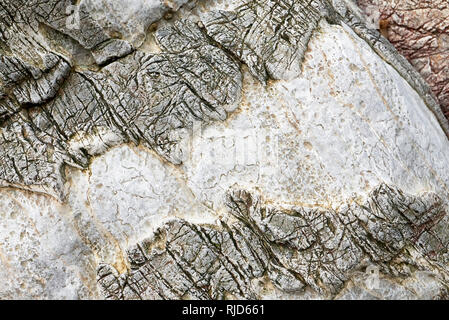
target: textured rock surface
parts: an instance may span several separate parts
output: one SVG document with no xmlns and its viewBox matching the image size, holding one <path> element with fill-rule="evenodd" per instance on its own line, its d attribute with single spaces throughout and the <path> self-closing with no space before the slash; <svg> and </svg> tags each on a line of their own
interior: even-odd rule
<svg viewBox="0 0 449 320">
<path fill-rule="evenodd" d="M 449 176 L 446 169 L 449 158 L 448 126 L 434 97 L 420 75 L 380 34 L 366 27 L 350 2 L 318 0 L 176 2 L 171 6 L 150 1 L 128 1 L 128 6 L 118 2 L 82 1 L 75 6 L 69 1 L 1 1 L 1 25 L 0 176 L 0 256 L 1 298 L 157 299 L 162 298 L 296 298 L 446 298 L 449 283 L 447 265 Z"/>
<path fill-rule="evenodd" d="M 325 296 L 337 293 L 348 279 L 347 275 L 365 259 L 385 266 L 388 273 L 407 275 L 411 267 L 420 268 L 419 263 L 415 264 L 409 252 L 404 249 L 407 244 L 418 244 L 423 240 L 433 236 L 432 228 L 445 214 L 440 201 L 433 194 L 421 199 L 408 196 L 386 186 L 381 186 L 374 191 L 366 203 L 358 204 L 354 202 L 339 209 L 326 211 L 313 208 L 294 208 L 287 210 L 261 206 L 261 201 L 245 191 L 236 191 L 228 194 L 226 204 L 238 221 L 230 225 L 221 222 L 218 227 L 194 225 L 182 220 L 172 220 L 156 231 L 153 238 L 129 249 L 128 258 L 131 263 L 131 273 L 118 277 L 116 271 L 108 265 L 101 266 L 98 273 L 99 281 L 105 292 L 106 297 L 118 299 L 158 298 L 167 299 L 193 298 L 206 299 L 229 298 L 261 298 L 268 293 L 261 294 L 252 280 L 271 282 L 276 289 L 288 293 L 299 293 L 306 286 Z M 445 293 L 448 289 L 442 284 L 441 289 Z M 440 248 L 444 253 L 447 248 Z"/>
<path fill-rule="evenodd" d="M 390 0 L 357 0 L 358 3 L 365 13 L 376 23 L 381 24 L 383 33 L 408 60 L 415 66 L 430 85 L 433 91 L 438 98 L 445 114 L 449 119 L 449 3 L 444 0 L 423 0 L 419 1 L 407 0 L 394 1 Z"/>
</svg>

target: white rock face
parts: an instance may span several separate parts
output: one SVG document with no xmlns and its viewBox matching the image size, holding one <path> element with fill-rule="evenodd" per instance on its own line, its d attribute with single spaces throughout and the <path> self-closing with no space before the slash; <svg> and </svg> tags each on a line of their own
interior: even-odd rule
<svg viewBox="0 0 449 320">
<path fill-rule="evenodd" d="M 79 232 L 73 222 L 73 213 L 53 199 L 37 194 L 24 193 L 16 190 L 2 190 L 0 198 L 0 212 L 1 218 L 0 235 L 1 239 L 0 252 L 1 269 L 0 273 L 1 279 L 5 281 L 0 292 L 1 299 L 72 299 L 94 297 L 98 297 L 97 288 L 92 280 L 95 276 L 94 267 L 96 260 L 92 250 L 79 235 Z"/>
<path fill-rule="evenodd" d="M 104 298 L 96 281 L 99 264 L 109 264 L 120 274 L 125 275 L 131 270 L 127 249 L 154 236 L 157 229 L 176 217 L 193 224 L 220 226 L 220 220 L 230 224 L 237 219 L 229 213 L 224 200 L 229 189 L 242 189 L 261 196 L 261 204 L 287 210 L 300 207 L 339 211 L 350 203 L 368 201 L 372 191 L 382 184 L 391 185 L 411 195 L 436 194 L 442 201 L 444 210 L 449 210 L 449 170 L 449 141 L 435 116 L 418 92 L 347 25 L 332 25 L 322 20 L 309 43 L 301 69 L 301 74 L 289 80 L 269 80 L 265 87 L 243 66 L 243 89 L 236 108 L 225 121 L 195 123 L 192 130 L 182 131 L 180 148 L 184 158 L 181 165 L 172 164 L 147 147 L 123 144 L 112 148 L 93 158 L 85 170 L 65 167 L 65 188 L 67 196 L 63 201 L 48 195 L 11 188 L 0 188 L 0 278 L 3 284 L 0 288 L 0 298 L 67 299 L 95 299 Z M 364 261 L 338 293 L 327 294 L 305 286 L 301 292 L 285 292 L 261 280 L 257 298 L 405 298 L 434 298 L 446 292 L 446 266 L 432 267 L 423 254 L 414 249 L 409 249 L 427 270 L 412 271 L 403 284 L 397 284 L 381 271 L 379 288 L 367 288 L 365 268 L 371 263 Z M 147 17 L 141 10 L 144 1 L 106 1 L 112 8 L 103 14 L 117 24 L 135 17 L 136 25 L 126 31 L 133 35 L 144 31 Z M 449 237 L 443 218 L 438 236 L 445 245 Z"/>
<path fill-rule="evenodd" d="M 417 94 L 396 72 L 373 52 L 368 45 L 346 28 L 323 24 L 311 42 L 303 66 L 302 76 L 288 81 L 273 81 L 266 89 L 247 74 L 240 109 L 225 122 L 211 125 L 195 136 L 190 158 L 183 165 L 188 185 L 202 201 L 212 201 L 215 208 L 220 208 L 222 201 L 222 194 L 233 185 L 254 190 L 260 190 L 267 200 L 280 203 L 331 206 L 340 204 L 355 195 L 363 196 L 381 183 L 393 184 L 413 194 L 425 191 L 447 194 L 448 175 L 445 165 L 449 159 L 448 141 L 435 118 Z"/>
</svg>

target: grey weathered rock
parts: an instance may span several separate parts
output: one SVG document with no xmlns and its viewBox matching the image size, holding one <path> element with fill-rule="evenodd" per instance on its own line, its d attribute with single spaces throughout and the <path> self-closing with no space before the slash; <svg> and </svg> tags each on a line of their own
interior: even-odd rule
<svg viewBox="0 0 449 320">
<path fill-rule="evenodd" d="M 0 0 L 0 221 L 0 278 L 5 285 L 0 291 L 0 298 L 109 298 L 118 299 L 201 298 L 445 298 L 447 293 L 449 178 L 446 168 L 449 160 L 448 125 L 427 85 L 409 63 L 377 32 L 366 27 L 350 0 L 328 0 L 175 1 L 172 6 L 154 1 L 117 2 L 85 0 L 74 6 L 71 1 L 38 1 Z"/>
<path fill-rule="evenodd" d="M 297 208 L 286 211 L 271 207 L 261 206 L 259 199 L 244 191 L 235 191 L 228 194 L 226 202 L 231 214 L 239 221 L 229 225 L 223 222 L 214 227 L 191 224 L 182 220 L 170 221 L 156 231 L 153 237 L 129 249 L 128 254 L 131 269 L 128 274 L 120 275 L 109 265 L 102 265 L 98 271 L 98 280 L 107 298 L 122 299 L 170 299 L 193 298 L 197 299 L 240 298 L 253 299 L 262 297 L 251 282 L 255 279 L 268 278 L 278 290 L 299 295 L 307 285 L 326 297 L 332 297 L 341 290 L 353 270 L 360 268 L 362 260 L 368 260 L 377 265 L 386 273 L 401 276 L 410 276 L 410 268 L 427 271 L 429 267 L 414 261 L 407 249 L 408 246 L 418 249 L 420 241 L 425 234 L 433 234 L 433 228 L 446 214 L 441 202 L 436 195 L 429 194 L 418 198 L 404 194 L 399 190 L 383 185 L 375 189 L 366 203 L 351 203 L 336 211 L 326 211 L 314 208 Z M 447 277 L 445 269 L 441 267 L 441 291 L 447 292 L 448 288 L 444 283 Z M 446 247 L 434 248 L 435 258 L 448 251 Z"/>
<path fill-rule="evenodd" d="M 239 57 L 249 68 L 252 73 L 260 80 L 264 82 L 269 78 L 276 79 L 290 78 L 300 73 L 301 63 L 309 40 L 313 32 L 318 26 L 319 20 L 327 15 L 325 1 L 300 1 L 289 0 L 285 1 L 249 1 L 234 11 L 212 11 L 204 17 L 204 25 L 209 36 Z"/>
</svg>

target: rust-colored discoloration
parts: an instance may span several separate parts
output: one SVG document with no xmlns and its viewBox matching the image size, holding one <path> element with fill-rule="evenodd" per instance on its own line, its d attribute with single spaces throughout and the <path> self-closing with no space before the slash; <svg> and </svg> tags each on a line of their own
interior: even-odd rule
<svg viewBox="0 0 449 320">
<path fill-rule="evenodd" d="M 379 30 L 382 35 L 387 39 L 389 38 L 388 31 L 389 24 L 389 20 L 387 19 L 383 19 L 379 21 Z"/>
</svg>

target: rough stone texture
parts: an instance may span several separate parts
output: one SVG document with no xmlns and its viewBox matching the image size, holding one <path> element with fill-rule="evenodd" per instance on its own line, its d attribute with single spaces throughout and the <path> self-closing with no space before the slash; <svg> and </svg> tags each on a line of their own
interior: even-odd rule
<svg viewBox="0 0 449 320">
<path fill-rule="evenodd" d="M 188 21 L 179 21 L 173 25 L 158 30 L 156 38 L 164 53 L 157 54 L 133 53 L 129 44 L 121 40 L 112 39 L 96 44 L 84 44 L 80 38 L 75 38 L 87 49 L 94 47 L 92 54 L 97 64 L 104 66 L 100 71 L 84 71 L 72 70 L 69 64 L 62 58 L 49 53 L 45 56 L 45 68 L 41 69 L 29 65 L 16 57 L 3 56 L 2 70 L 5 94 L 1 102 L 5 113 L 2 120 L 6 135 L 2 146 L 6 153 L 12 155 L 2 160 L 2 180 L 11 185 L 41 186 L 45 192 L 49 189 L 63 197 L 61 167 L 65 163 L 86 167 L 89 156 L 115 144 L 126 141 L 145 142 L 174 163 L 179 163 L 182 156 L 176 148 L 176 130 L 190 128 L 194 120 L 226 119 L 226 110 L 232 110 L 232 103 L 238 99 L 241 86 L 241 76 L 238 62 L 223 51 L 209 43 L 206 37 L 195 23 Z M 86 135 L 95 135 L 104 147 L 95 146 L 94 150 L 80 142 Z M 27 138 L 19 136 L 28 130 Z M 123 57 L 119 62 L 110 63 L 119 57 Z M 62 91 L 60 95 L 54 96 L 58 90 Z M 78 34 L 67 33 L 73 37 Z M 67 31 L 61 26 L 61 32 Z M 26 79 L 30 73 L 32 78 Z"/>
<path fill-rule="evenodd" d="M 449 119 L 449 3 L 444 0 L 402 0 L 398 1 L 386 0 L 358 0 L 357 2 L 364 12 L 380 27 L 385 37 L 391 41 L 398 50 L 402 54 L 417 68 L 428 83 L 437 97 L 445 114 Z"/>
<path fill-rule="evenodd" d="M 435 98 L 417 71 L 377 32 L 367 27 L 351 2 L 316 0 L 175 2 L 172 8 L 154 1 L 128 1 L 126 6 L 113 1 L 99 9 L 99 1 L 82 1 L 74 7 L 70 1 L 0 1 L 0 149 L 0 216 L 1 298 L 129 299 L 144 298 L 274 298 L 278 299 L 445 298 L 447 294 L 449 175 L 446 169 L 449 158 L 448 127 Z"/>
<path fill-rule="evenodd" d="M 182 220 L 172 220 L 155 232 L 153 237 L 129 249 L 130 272 L 121 276 L 109 265 L 102 265 L 98 272 L 98 280 L 107 298 L 120 299 L 192 299 L 243 298 L 250 299 L 263 298 L 252 280 L 271 282 L 276 289 L 288 293 L 301 293 L 306 285 L 326 297 L 336 294 L 348 279 L 347 275 L 365 259 L 384 266 L 388 273 L 399 275 L 410 275 L 410 268 L 427 268 L 414 262 L 409 252 L 403 249 L 409 244 L 418 244 L 425 233 L 433 234 L 432 228 L 446 214 L 435 194 L 417 198 L 402 194 L 399 190 L 383 185 L 373 191 L 366 203 L 359 204 L 355 202 L 342 206 L 339 210 L 326 211 L 314 208 L 294 208 L 287 210 L 261 206 L 259 199 L 244 191 L 235 191 L 228 194 L 226 204 L 238 221 L 230 225 L 220 221 L 218 227 L 195 225 Z M 439 248 L 435 255 L 446 252 L 447 248 Z M 441 283 L 441 291 L 447 292 L 447 287 Z M 403 290 L 413 296 L 412 290 Z"/>
<path fill-rule="evenodd" d="M 195 120 L 199 121 L 226 120 L 226 113 L 233 110 L 232 105 L 240 97 L 241 83 L 241 75 L 238 63 L 224 52 L 208 42 L 206 37 L 195 23 L 186 20 L 177 22 L 172 26 L 159 29 L 156 34 L 156 38 L 164 53 L 158 54 L 146 54 L 138 52 L 102 69 L 101 73 L 87 73 L 86 77 L 92 82 L 106 104 L 113 106 L 111 111 L 113 120 L 124 135 L 133 140 L 143 140 L 173 163 L 180 163 L 182 159 L 182 150 L 176 150 L 176 141 L 173 136 L 175 130 L 191 128 Z"/>
<path fill-rule="evenodd" d="M 325 14 L 325 7 L 322 1 L 296 1 L 292 0 L 280 1 L 249 1 L 234 11 L 212 11 L 202 20 L 209 36 L 239 57 L 248 67 L 253 75 L 264 83 L 268 78 L 277 79 L 292 77 L 300 73 L 301 62 L 309 40 L 313 32 L 317 27 L 320 20 Z"/>
</svg>

